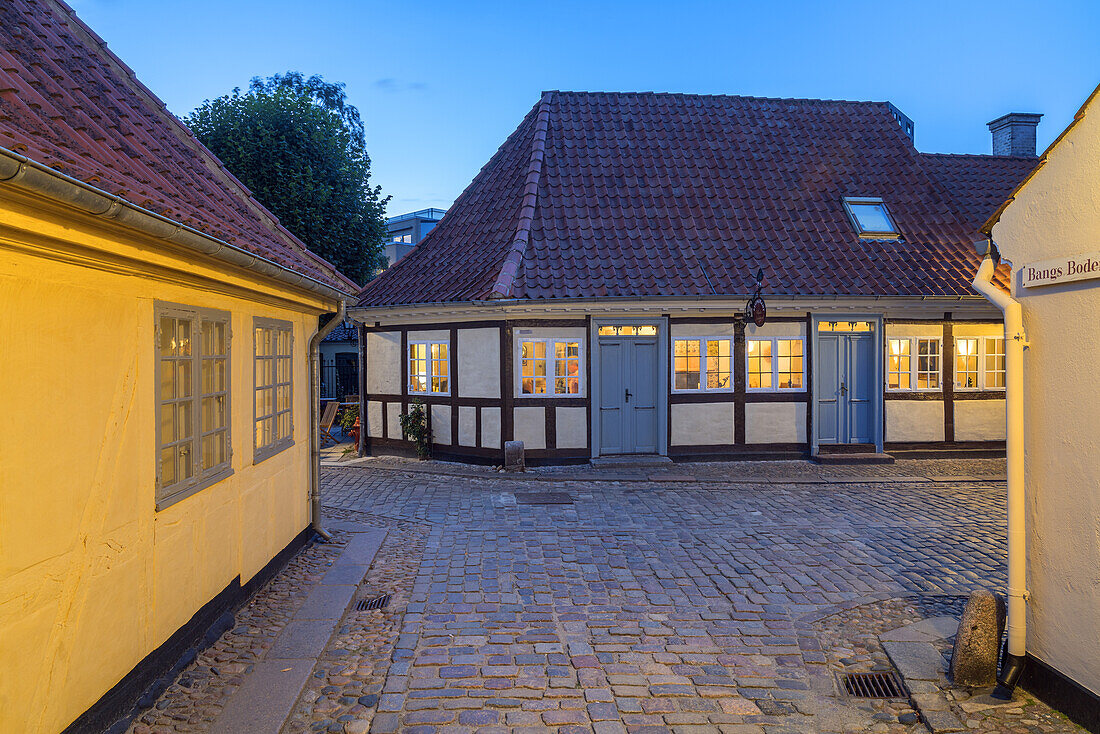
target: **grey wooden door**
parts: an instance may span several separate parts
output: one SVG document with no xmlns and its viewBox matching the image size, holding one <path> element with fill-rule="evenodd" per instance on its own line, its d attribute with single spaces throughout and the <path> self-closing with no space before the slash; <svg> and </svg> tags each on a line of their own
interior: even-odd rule
<svg viewBox="0 0 1100 734">
<path fill-rule="evenodd" d="M 815 385 L 818 444 L 873 443 L 875 439 L 874 390 L 877 382 L 874 378 L 874 333 L 857 333 L 827 333 L 818 335 L 818 354 L 815 358 Z"/>
<path fill-rule="evenodd" d="M 599 342 L 600 414 L 600 455 L 619 454 L 652 453 L 658 452 L 658 390 L 657 369 L 658 347 L 656 338 L 601 338 Z"/>
</svg>

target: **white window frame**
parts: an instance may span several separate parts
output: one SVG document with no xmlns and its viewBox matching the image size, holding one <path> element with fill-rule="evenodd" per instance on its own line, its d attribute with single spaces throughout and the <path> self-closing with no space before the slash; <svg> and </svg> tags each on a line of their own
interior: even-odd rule
<svg viewBox="0 0 1100 734">
<path fill-rule="evenodd" d="M 952 378 L 955 392 L 973 392 L 986 391 L 1001 392 L 1005 391 L 1005 386 L 988 386 L 988 372 L 985 366 L 988 349 L 988 342 L 1000 339 L 1003 347 L 1000 355 L 1006 359 L 1004 337 L 1000 335 L 987 335 L 983 336 L 956 336 L 952 370 Z M 963 340 L 972 340 L 977 342 L 977 374 L 975 386 L 959 385 L 958 374 L 959 342 Z M 1003 374 L 1007 377 L 1006 370 L 996 370 Z"/>
<path fill-rule="evenodd" d="M 745 339 L 745 360 L 743 366 L 745 377 L 745 384 L 746 392 L 755 393 L 801 393 L 807 390 L 806 380 L 807 340 L 805 336 L 776 336 L 772 337 L 753 337 Z M 778 341 L 800 341 L 802 346 L 802 354 L 801 387 L 778 387 L 778 362 L 779 358 L 777 346 Z M 753 388 L 749 386 L 749 364 L 750 356 L 748 346 L 748 342 L 771 342 L 771 354 L 772 366 L 770 387 L 761 387 Z"/>
<path fill-rule="evenodd" d="M 294 326 L 292 322 L 264 317 L 254 317 L 252 328 L 253 340 L 252 391 L 253 413 L 252 429 L 254 453 L 252 463 L 257 464 L 280 453 L 294 445 Z M 261 444 L 256 435 L 256 424 L 265 419 L 274 420 L 275 428 L 272 443 Z M 273 355 L 260 355 L 256 332 L 261 329 L 271 330 L 273 334 Z M 257 408 L 257 396 L 259 390 L 273 389 L 272 406 L 273 412 L 261 414 Z M 270 360 L 272 364 L 272 383 L 260 385 L 257 373 L 262 360 Z M 278 388 L 289 385 L 289 404 L 287 410 L 280 410 L 278 406 Z M 288 333 L 288 353 L 282 356 L 278 351 L 278 334 L 281 330 Z M 288 434 L 282 437 L 278 435 L 278 418 L 281 413 L 288 413 Z M 281 358 L 289 358 L 287 381 L 280 381 L 278 373 L 278 366 Z"/>
<path fill-rule="evenodd" d="M 557 398 L 583 398 L 586 394 L 586 382 L 585 337 L 561 337 L 557 336 L 539 337 L 524 336 L 517 339 L 514 369 L 515 396 L 519 398 L 534 398 L 538 399 Z M 545 344 L 544 360 L 547 364 L 547 393 L 524 393 L 522 382 L 524 378 L 522 370 L 522 347 L 524 343 L 534 343 L 534 341 Z M 557 343 L 565 344 L 576 343 L 578 347 L 578 393 L 556 393 L 557 361 L 554 348 Z M 560 377 L 568 378 L 569 374 Z"/>
<path fill-rule="evenodd" d="M 689 394 L 696 393 L 730 393 L 734 391 L 734 384 L 736 376 L 736 366 L 735 349 L 733 337 L 726 335 L 718 335 L 714 336 L 700 336 L 672 337 L 670 360 L 670 388 L 673 393 Z M 700 372 L 700 386 L 696 388 L 676 388 L 676 343 L 681 341 L 693 341 L 699 343 Z M 706 343 L 713 341 L 725 341 L 729 343 L 729 380 L 727 387 L 711 388 L 707 386 L 707 364 Z"/>
<path fill-rule="evenodd" d="M 904 393 L 908 392 L 929 393 L 937 393 L 943 391 L 943 358 L 942 337 L 908 336 L 887 336 L 884 363 L 886 367 L 886 390 L 891 393 Z M 890 353 L 888 344 L 892 341 L 909 341 L 910 377 L 910 387 L 891 387 L 889 380 L 891 372 L 889 365 Z M 923 373 L 919 368 L 920 353 L 919 348 L 921 341 L 928 342 L 935 342 L 937 346 L 936 352 L 938 368 L 936 372 L 939 385 L 935 387 L 918 387 L 918 377 Z"/>
<path fill-rule="evenodd" d="M 847 196 L 843 198 L 845 210 L 852 225 L 859 237 L 866 239 L 890 240 L 902 238 L 895 219 L 881 197 Z M 864 230 L 852 206 L 859 206 L 876 205 L 881 207 L 884 215 L 892 227 L 892 230 L 884 231 Z"/>
<path fill-rule="evenodd" d="M 232 347 L 231 316 L 230 312 L 157 301 L 154 309 L 155 329 L 155 396 L 156 400 L 155 509 L 160 511 L 232 475 L 232 395 L 231 391 Z M 178 405 L 185 401 L 189 404 L 191 429 L 188 452 L 192 462 L 192 477 L 165 485 L 162 473 L 162 451 L 170 446 L 182 450 L 184 441 L 178 438 L 165 444 L 162 434 L 162 407 L 167 403 Z M 225 402 L 225 428 L 205 433 L 209 434 L 225 430 L 225 461 L 207 467 L 203 466 L 202 441 L 204 434 L 202 423 L 203 397 L 223 397 Z M 190 321 L 191 354 L 187 356 L 166 356 L 161 354 L 162 318 Z M 220 359 L 225 358 L 225 389 L 203 392 L 202 371 L 204 359 Z M 203 322 L 222 323 L 225 328 L 225 355 L 205 354 L 203 347 Z M 180 385 L 176 377 L 175 365 L 181 362 L 190 362 L 190 397 L 182 400 L 178 397 Z M 175 398 L 165 399 L 162 394 L 163 371 L 168 363 L 172 365 Z M 178 473 L 178 456 L 175 473 Z"/>
<path fill-rule="evenodd" d="M 440 396 L 449 396 L 451 387 L 453 383 L 453 368 L 454 364 L 452 349 L 448 337 L 440 339 L 422 339 L 408 340 L 404 357 L 406 365 L 406 389 L 409 395 Z M 413 374 L 411 368 L 411 349 L 417 345 L 426 346 L 426 361 L 427 365 L 426 382 L 427 390 L 415 390 L 412 382 Z M 442 360 L 432 360 L 432 346 L 445 345 L 447 352 L 447 391 L 435 391 L 431 389 L 433 378 L 443 376 L 433 373 L 433 367 L 434 363 Z"/>
</svg>

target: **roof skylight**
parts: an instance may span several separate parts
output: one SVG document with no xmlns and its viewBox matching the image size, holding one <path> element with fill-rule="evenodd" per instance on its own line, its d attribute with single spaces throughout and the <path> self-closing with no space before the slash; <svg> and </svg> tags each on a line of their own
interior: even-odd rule
<svg viewBox="0 0 1100 734">
<path fill-rule="evenodd" d="M 861 237 L 885 239 L 897 239 L 900 234 L 882 199 L 875 197 L 844 197 L 844 204 L 850 219 Z"/>
</svg>

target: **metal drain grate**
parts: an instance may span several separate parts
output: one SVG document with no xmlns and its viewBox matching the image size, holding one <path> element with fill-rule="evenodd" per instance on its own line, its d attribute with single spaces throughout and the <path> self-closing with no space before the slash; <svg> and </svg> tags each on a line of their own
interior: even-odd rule
<svg viewBox="0 0 1100 734">
<path fill-rule="evenodd" d="M 515 496 L 517 504 L 539 505 L 560 504 L 573 504 L 573 499 L 568 493 L 560 492 L 527 492 L 525 493 L 516 493 Z"/>
<path fill-rule="evenodd" d="M 844 674 L 842 679 L 846 693 L 851 697 L 877 699 L 902 698 L 907 697 L 904 686 L 894 673 L 880 672 L 878 673 L 864 673 Z"/>
<path fill-rule="evenodd" d="M 362 611 L 374 609 L 380 609 L 386 607 L 390 603 L 391 595 L 388 594 L 370 599 L 362 599 L 357 602 L 355 608 L 358 611 Z"/>
</svg>

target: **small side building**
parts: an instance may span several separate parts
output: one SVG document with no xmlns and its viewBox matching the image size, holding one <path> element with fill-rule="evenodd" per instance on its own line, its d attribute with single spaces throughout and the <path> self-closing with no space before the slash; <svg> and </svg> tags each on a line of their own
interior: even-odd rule
<svg viewBox="0 0 1100 734">
<path fill-rule="evenodd" d="M 1096 88 L 1070 125 L 1042 156 L 1038 166 L 987 225 L 998 250 L 1012 264 L 1011 294 L 1021 305 L 1028 345 L 1024 353 L 1024 423 L 1028 609 L 1026 631 L 1027 662 L 1021 684 L 1093 731 L 1100 731 L 1100 438 L 1100 392 L 1096 385 L 1096 365 L 1100 360 L 1100 90 Z"/>
<path fill-rule="evenodd" d="M 135 702 L 142 691 L 274 572 L 311 536 L 311 407 L 309 346 L 323 314 L 335 312 L 357 287 L 286 231 L 66 5 L 52 0 L 13 0 L 0 7 L 0 416 L 0 731 L 33 734 L 104 731 Z"/>
</svg>

